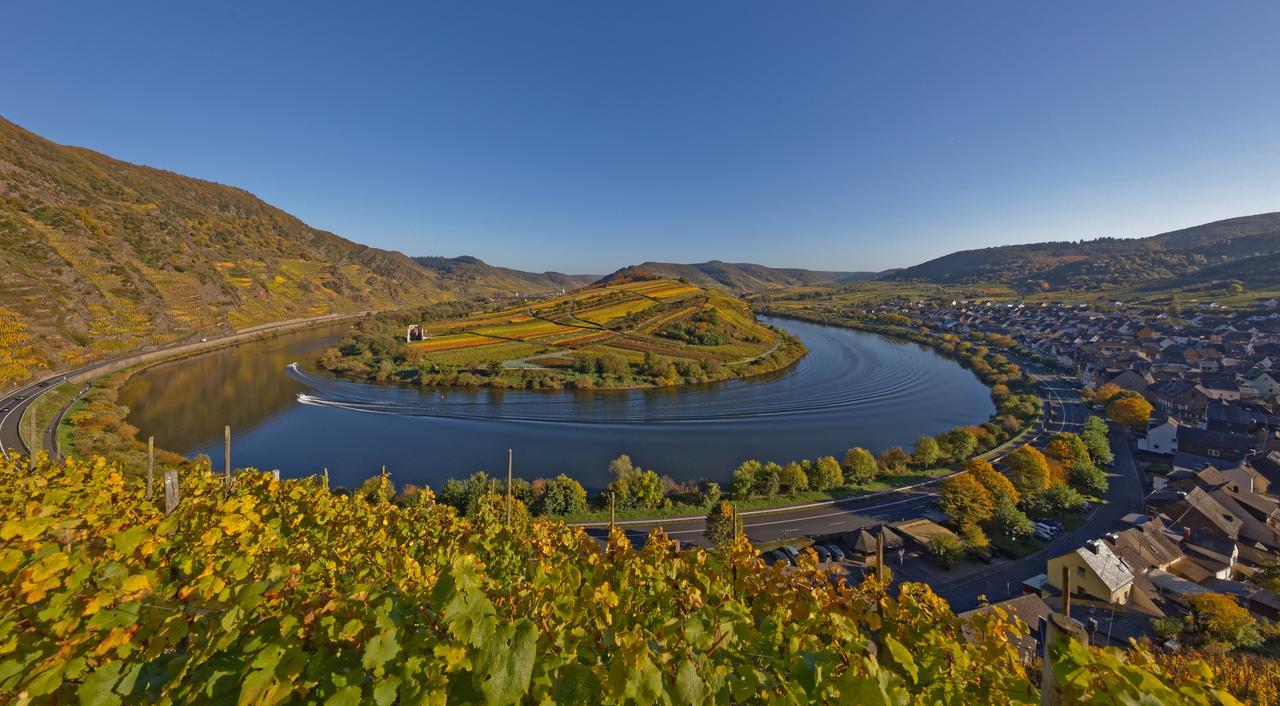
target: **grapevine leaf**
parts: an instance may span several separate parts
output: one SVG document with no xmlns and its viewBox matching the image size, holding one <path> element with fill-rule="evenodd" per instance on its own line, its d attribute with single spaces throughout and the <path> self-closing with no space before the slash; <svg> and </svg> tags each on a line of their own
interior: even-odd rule
<svg viewBox="0 0 1280 706">
<path fill-rule="evenodd" d="M 362 702 L 362 692 L 360 686 L 356 685 L 349 685 L 340 689 L 332 695 L 324 702 L 324 706 L 359 706 Z"/>
<path fill-rule="evenodd" d="M 910 677 L 913 683 L 918 682 L 918 669 L 914 659 L 908 649 L 900 642 L 891 636 L 885 635 L 885 642 L 888 647 L 893 660 L 903 668 Z"/>
<path fill-rule="evenodd" d="M 679 703 L 690 704 L 702 704 L 705 699 L 705 685 L 697 670 L 695 663 L 690 659 L 686 659 L 681 663 L 676 676 L 676 687 Z"/>
<path fill-rule="evenodd" d="M 479 688 L 488 704 L 508 704 L 517 702 L 528 689 L 534 661 L 537 633 L 532 623 L 525 618 L 515 623 L 504 623 L 498 626 L 489 640 L 476 657 L 476 674 L 480 681 Z"/>
<path fill-rule="evenodd" d="M 384 664 L 394 658 L 400 652 L 400 647 L 395 630 L 389 630 L 373 637 L 367 644 L 363 654 L 362 664 L 365 669 L 374 671 L 381 674 Z"/>
</svg>

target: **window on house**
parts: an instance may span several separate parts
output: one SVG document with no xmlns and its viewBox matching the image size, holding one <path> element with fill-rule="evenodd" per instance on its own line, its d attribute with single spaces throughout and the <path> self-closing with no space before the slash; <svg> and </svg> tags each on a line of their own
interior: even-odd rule
<svg viewBox="0 0 1280 706">
<path fill-rule="evenodd" d="M 1076 567 L 1076 573 L 1077 577 L 1084 577 L 1086 573 L 1084 568 L 1080 566 Z"/>
<path fill-rule="evenodd" d="M 1220 457 L 1220 451 L 1215 449 L 1209 449 L 1208 451 L 1208 455 L 1212 457 Z"/>
</svg>

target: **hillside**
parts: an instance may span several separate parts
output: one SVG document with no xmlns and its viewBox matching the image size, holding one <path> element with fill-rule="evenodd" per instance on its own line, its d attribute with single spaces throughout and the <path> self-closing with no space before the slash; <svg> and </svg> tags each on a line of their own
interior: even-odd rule
<svg viewBox="0 0 1280 706">
<path fill-rule="evenodd" d="M 464 285 L 470 284 L 511 294 L 517 293 L 521 294 L 551 292 L 559 289 L 572 290 L 600 279 L 600 275 L 570 275 L 557 272 L 534 273 L 490 265 L 477 258 L 466 256 L 450 258 L 434 256 L 419 256 L 412 259 L 419 265 L 437 272 L 456 283 Z"/>
<path fill-rule="evenodd" d="M 749 306 L 715 288 L 705 289 L 666 278 L 601 283 L 501 311 L 408 324 L 402 315 L 361 326 L 357 332 L 321 355 L 319 365 L 333 372 L 359 378 L 415 384 L 544 388 L 620 388 L 675 385 L 749 376 L 785 367 L 805 353 L 802 343 L 756 320 Z"/>
<path fill-rule="evenodd" d="M 393 308 L 449 298 L 523 291 L 541 293 L 579 284 L 583 279 L 551 274 L 529 275 L 468 260 L 451 267 L 424 267 L 403 254 L 367 247 L 310 226 L 243 190 L 120 161 L 86 149 L 55 144 L 0 118 L 0 385 L 23 379 L 43 368 L 58 369 L 140 348 L 282 320 L 331 313 Z"/>
<path fill-rule="evenodd" d="M 1024 292 L 1126 286 L 1149 281 L 1164 281 L 1170 286 L 1208 284 L 1230 272 L 1230 263 L 1280 252 L 1280 212 L 1229 219 L 1144 238 L 1132 239 L 1104 238 L 1091 241 L 1038 243 L 959 251 L 885 276 L 897 281 L 924 281 L 947 284 L 999 283 Z M 1280 285 L 1280 273 L 1257 272 L 1265 281 L 1257 284 Z"/>
<path fill-rule="evenodd" d="M 878 273 L 864 272 L 824 272 L 791 268 L 773 268 L 754 264 L 712 261 L 704 263 L 688 264 L 646 262 L 621 269 L 605 278 L 630 278 L 637 274 L 683 280 L 700 287 L 720 287 L 734 293 L 806 285 L 841 283 L 876 277 Z"/>
<path fill-rule="evenodd" d="M 603 549 L 581 529 L 530 517 L 519 499 L 508 517 L 502 495 L 487 493 L 464 518 L 426 491 L 396 495 L 388 478 L 357 495 L 331 493 L 320 478 L 277 481 L 264 472 L 239 471 L 228 489 L 219 473 L 183 472 L 179 502 L 171 514 L 107 458 L 33 465 L 17 458 L 0 461 L 0 573 L 8 607 L 0 629 L 7 648 L 0 663 L 0 699 L 16 703 L 142 704 L 147 703 L 478 704 L 1039 703 L 1039 692 L 1016 644 L 1031 628 L 1000 610 L 959 617 L 923 583 L 889 588 L 873 577 L 852 586 L 830 578 L 808 551 L 798 567 L 764 566 L 744 539 L 715 552 L 676 546 L 660 531 L 638 550 L 618 531 Z M 1235 703 L 1197 662 L 1166 673 L 1142 647 L 1128 653 L 1076 645 L 1053 653 L 1055 671 L 1073 675 L 1062 703 Z"/>
</svg>

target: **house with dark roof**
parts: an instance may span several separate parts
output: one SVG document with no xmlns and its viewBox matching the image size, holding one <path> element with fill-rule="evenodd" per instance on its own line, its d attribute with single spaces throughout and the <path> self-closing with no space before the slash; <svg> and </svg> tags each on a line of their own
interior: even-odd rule
<svg viewBox="0 0 1280 706">
<path fill-rule="evenodd" d="M 1207 395 L 1190 382 L 1179 379 L 1170 379 L 1157 382 L 1146 389 L 1145 396 L 1152 405 L 1166 415 L 1177 417 L 1183 419 L 1202 419 L 1209 400 Z"/>
<path fill-rule="evenodd" d="M 1247 435 L 1216 431 L 1187 426 L 1179 426 L 1177 430 L 1177 451 L 1214 460 L 1227 461 L 1242 461 L 1254 450 L 1255 440 Z"/>
<path fill-rule="evenodd" d="M 1039 626 L 1042 619 L 1046 619 L 1054 611 L 1039 595 L 1027 593 L 1006 600 L 961 613 L 957 616 L 963 619 L 969 619 L 979 615 L 991 614 L 998 610 L 1004 613 L 1009 618 L 1016 618 L 1028 627 L 1026 631 L 1010 635 L 1009 640 L 1024 661 L 1031 663 L 1040 652 Z M 966 637 L 972 638 L 970 631 L 966 628 Z"/>
<path fill-rule="evenodd" d="M 1207 405 L 1205 417 L 1207 429 L 1212 431 L 1253 435 L 1263 430 L 1272 431 L 1280 430 L 1280 416 L 1246 408 L 1220 401 L 1216 401 Z"/>
<path fill-rule="evenodd" d="M 1166 525 L 1172 528 L 1189 528 L 1214 533 L 1234 541 L 1238 538 L 1242 520 L 1227 510 L 1202 489 L 1197 487 L 1189 491 L 1184 491 L 1168 488 L 1152 493 L 1145 501 L 1148 514 L 1164 516 Z"/>
</svg>

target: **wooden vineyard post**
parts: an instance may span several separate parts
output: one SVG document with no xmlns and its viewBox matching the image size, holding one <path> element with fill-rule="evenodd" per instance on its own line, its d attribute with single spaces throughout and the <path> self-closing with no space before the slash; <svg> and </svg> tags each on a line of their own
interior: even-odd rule
<svg viewBox="0 0 1280 706">
<path fill-rule="evenodd" d="M 272 469 L 271 473 L 272 477 L 276 482 L 280 481 L 280 469 Z"/>
<path fill-rule="evenodd" d="M 164 472 L 163 481 L 165 501 L 165 511 L 166 515 L 172 514 L 177 508 L 180 500 L 179 491 L 178 472 L 173 470 Z"/>
<path fill-rule="evenodd" d="M 148 436 L 148 454 L 147 465 L 146 488 L 146 497 L 149 501 L 153 496 L 154 457 L 154 436 Z"/>
<path fill-rule="evenodd" d="M 513 457 L 513 453 L 512 449 L 508 449 L 508 467 L 506 493 L 506 525 L 510 528 L 512 516 L 512 489 Z"/>
<path fill-rule="evenodd" d="M 884 529 L 882 524 L 877 531 L 877 542 L 876 546 L 877 554 L 877 568 L 876 566 L 877 580 L 883 584 L 884 578 Z"/>
<path fill-rule="evenodd" d="M 329 490 L 329 472 L 326 466 L 323 471 L 323 475 L 324 487 L 326 491 Z"/>
<path fill-rule="evenodd" d="M 229 490 L 231 483 L 231 427 L 227 424 L 224 428 L 224 483 Z"/>
<path fill-rule="evenodd" d="M 609 524 L 609 533 L 611 537 L 615 527 L 615 494 L 612 490 L 609 494 L 610 517 Z"/>
<path fill-rule="evenodd" d="M 1068 703 L 1056 678 L 1053 667 L 1054 657 L 1069 640 L 1074 639 L 1087 646 L 1089 637 L 1082 626 L 1063 614 L 1050 613 L 1044 620 L 1043 656 L 1040 688 L 1042 705 L 1053 705 Z"/>
<path fill-rule="evenodd" d="M 36 422 L 35 418 L 36 412 L 36 400 L 33 400 L 28 407 L 29 424 L 30 456 L 33 462 L 39 450 L 40 442 L 36 434 Z"/>
</svg>

